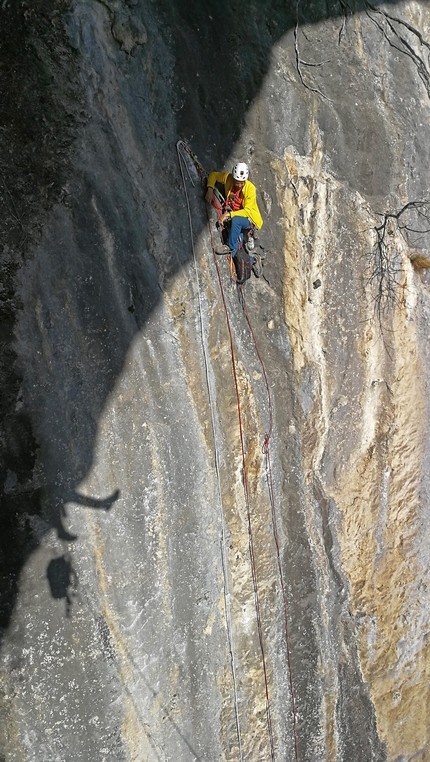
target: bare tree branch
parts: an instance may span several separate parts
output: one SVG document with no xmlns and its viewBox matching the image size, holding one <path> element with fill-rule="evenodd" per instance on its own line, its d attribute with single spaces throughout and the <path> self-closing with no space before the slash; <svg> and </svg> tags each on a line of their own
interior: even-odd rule
<svg viewBox="0 0 430 762">
<path fill-rule="evenodd" d="M 419 234 L 421 238 L 430 231 L 430 200 L 408 202 L 397 211 L 374 212 L 383 219 L 380 224 L 373 227 L 376 238 L 374 247 L 370 253 L 370 271 L 368 282 L 374 286 L 376 291 L 374 298 L 376 315 L 382 332 L 384 331 L 384 319 L 394 307 L 399 304 L 399 289 L 402 280 L 403 270 L 401 258 L 389 241 L 397 231 L 401 234 L 408 246 L 410 246 L 410 234 Z M 430 267 L 430 259 L 424 256 L 411 253 L 410 260 L 417 271 Z M 412 226 L 414 217 L 422 219 L 426 224 L 425 228 L 417 228 Z"/>
<path fill-rule="evenodd" d="M 383 9 L 377 8 L 366 2 L 366 12 L 368 17 L 381 32 L 391 47 L 410 58 L 415 66 L 418 74 L 426 89 L 428 95 L 430 98 L 430 73 L 428 63 L 425 62 L 423 56 L 413 47 L 412 42 L 418 40 L 421 46 L 430 51 L 430 43 L 426 41 L 420 32 L 407 22 L 403 20 L 391 15 Z M 400 30 L 402 27 L 413 35 L 411 43 L 402 35 Z M 379 16 L 383 21 L 378 20 Z M 399 29 L 394 26 L 398 25 Z"/>
<path fill-rule="evenodd" d="M 296 7 L 296 23 L 294 31 L 294 43 L 296 62 L 296 66 L 299 77 L 302 84 L 309 91 L 319 95 L 326 100 L 332 102 L 322 91 L 315 87 L 308 84 L 304 78 L 303 72 L 301 66 L 322 66 L 329 61 L 318 63 L 309 63 L 300 58 L 299 43 L 298 37 L 299 33 L 299 6 L 300 0 L 297 0 Z"/>
<path fill-rule="evenodd" d="M 340 45 L 342 40 L 342 36 L 346 28 L 346 23 L 348 16 L 352 14 L 351 8 L 346 0 L 339 0 L 339 5 L 341 10 L 342 22 L 341 27 L 339 31 L 338 38 L 338 44 Z"/>
</svg>

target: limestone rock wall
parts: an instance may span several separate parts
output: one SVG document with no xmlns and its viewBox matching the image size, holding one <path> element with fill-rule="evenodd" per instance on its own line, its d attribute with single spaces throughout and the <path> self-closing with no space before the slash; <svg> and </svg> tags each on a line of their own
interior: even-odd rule
<svg viewBox="0 0 430 762">
<path fill-rule="evenodd" d="M 2 49 L 5 87 L 19 84 L 20 100 L 6 99 L 1 108 L 10 151 L 1 150 L 0 199 L 3 211 L 2 345 L 3 421 L 0 470 L 3 481 L 0 557 L 1 625 L 0 758 L 9 762 L 201 760 L 403 761 L 428 759 L 428 408 L 427 403 L 429 284 L 425 268 L 429 239 L 430 12 L 425 2 L 375 4 L 251 2 L 247 4 L 120 0 L 2 5 L 9 41 Z M 225 302 L 222 298 L 201 188 L 192 167 L 187 178 L 192 231 L 175 146 L 185 137 L 208 169 L 248 160 L 265 221 L 260 240 L 268 251 L 263 278 L 249 280 L 243 291 L 256 345 L 225 258 L 218 261 Z M 271 422 L 265 371 L 274 412 L 269 464 L 262 447 Z"/>
</svg>

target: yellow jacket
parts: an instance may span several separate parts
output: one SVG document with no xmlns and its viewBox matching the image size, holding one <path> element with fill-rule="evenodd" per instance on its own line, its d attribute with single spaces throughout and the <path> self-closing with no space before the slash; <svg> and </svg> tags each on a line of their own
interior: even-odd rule
<svg viewBox="0 0 430 762">
<path fill-rule="evenodd" d="M 256 196 L 256 187 L 247 179 L 242 188 L 243 204 L 243 208 L 237 211 L 231 212 L 231 216 L 243 216 L 247 217 L 255 224 L 257 228 L 262 228 L 263 222 L 257 203 Z M 223 184 L 225 188 L 225 194 L 227 198 L 232 188 L 234 180 L 232 174 L 227 172 L 210 172 L 206 186 L 214 188 L 216 182 Z"/>
</svg>

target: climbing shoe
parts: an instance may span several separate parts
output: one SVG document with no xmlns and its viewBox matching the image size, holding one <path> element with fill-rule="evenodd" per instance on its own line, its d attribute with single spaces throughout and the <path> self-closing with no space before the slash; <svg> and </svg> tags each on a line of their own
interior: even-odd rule
<svg viewBox="0 0 430 762">
<path fill-rule="evenodd" d="M 248 235 L 245 245 L 246 250 L 250 253 L 254 250 L 255 246 L 254 238 L 252 235 Z"/>
<path fill-rule="evenodd" d="M 224 244 L 220 245 L 215 248 L 215 253 L 218 255 L 223 255 L 230 254 L 231 250 L 228 245 Z"/>
<path fill-rule="evenodd" d="M 253 254 L 254 262 L 252 267 L 255 277 L 259 278 L 261 276 L 263 268 L 262 264 L 262 260 L 261 256 L 257 254 Z"/>
</svg>

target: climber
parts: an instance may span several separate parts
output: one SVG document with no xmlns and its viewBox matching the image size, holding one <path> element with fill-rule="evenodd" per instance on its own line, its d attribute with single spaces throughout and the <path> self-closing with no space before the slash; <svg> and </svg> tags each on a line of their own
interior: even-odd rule
<svg viewBox="0 0 430 762">
<path fill-rule="evenodd" d="M 234 258 L 239 247 L 239 238 L 242 233 L 246 233 L 253 226 L 257 229 L 261 228 L 263 221 L 256 200 L 256 188 L 249 180 L 249 171 L 246 163 L 239 162 L 234 165 L 231 173 L 225 173 L 213 171 L 209 175 L 207 182 L 207 192 L 205 198 L 208 203 L 212 203 L 215 199 L 214 187 L 217 187 L 225 200 L 223 204 L 223 210 L 220 221 L 223 226 L 230 219 L 231 225 L 226 244 L 220 246 L 215 249 L 217 254 L 231 254 Z M 259 277 L 262 271 L 261 256 L 253 253 L 250 257 L 254 274 Z"/>
</svg>

